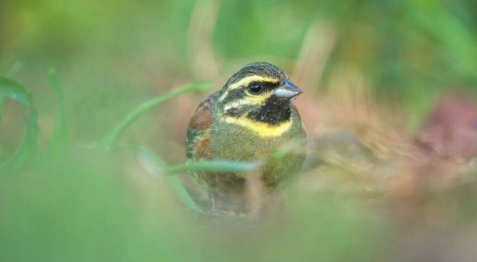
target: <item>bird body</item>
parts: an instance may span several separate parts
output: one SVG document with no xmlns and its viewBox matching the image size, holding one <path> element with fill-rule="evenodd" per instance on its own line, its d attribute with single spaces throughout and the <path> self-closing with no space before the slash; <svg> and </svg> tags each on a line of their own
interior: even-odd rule
<svg viewBox="0 0 477 262">
<path fill-rule="evenodd" d="M 200 104 L 189 124 L 186 141 L 187 147 L 187 157 L 191 160 L 225 160 L 255 162 L 259 161 L 263 163 L 260 173 L 260 177 L 265 189 L 273 189 L 283 180 L 299 170 L 304 159 L 304 154 L 289 154 L 285 157 L 274 159 L 271 155 L 288 144 L 295 143 L 304 148 L 306 136 L 304 127 L 297 110 L 291 103 L 292 98 L 301 93 L 300 89 L 291 83 L 286 74 L 280 69 L 270 64 L 261 62 L 248 65 L 233 75 L 220 91 L 210 96 Z M 212 193 L 227 196 L 240 196 L 244 194 L 246 187 L 246 175 L 239 173 L 202 172 L 193 174 L 197 183 L 203 186 Z"/>
</svg>

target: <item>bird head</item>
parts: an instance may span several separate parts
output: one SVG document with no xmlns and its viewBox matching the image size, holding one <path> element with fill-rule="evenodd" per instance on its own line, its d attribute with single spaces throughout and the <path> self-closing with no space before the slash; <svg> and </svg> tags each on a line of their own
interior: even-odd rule
<svg viewBox="0 0 477 262">
<path fill-rule="evenodd" d="M 240 119 L 244 121 L 249 121 L 261 124 L 274 125 L 278 125 L 290 121 L 291 113 L 290 105 L 293 98 L 302 93 L 301 89 L 294 85 L 285 73 L 279 68 L 271 64 L 264 62 L 258 62 L 247 65 L 234 74 L 227 82 L 221 91 L 216 104 L 221 116 L 231 119 Z"/>
</svg>

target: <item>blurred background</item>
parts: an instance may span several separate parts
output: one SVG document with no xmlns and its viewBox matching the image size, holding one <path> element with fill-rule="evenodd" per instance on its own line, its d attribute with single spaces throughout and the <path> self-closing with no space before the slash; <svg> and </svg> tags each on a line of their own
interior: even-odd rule
<svg viewBox="0 0 477 262">
<path fill-rule="evenodd" d="M 477 3 L 470 0 L 382 0 L 310 1 L 273 0 L 269 1 L 173 0 L 131 2 L 106 0 L 97 2 L 47 0 L 43 1 L 1 0 L 0 5 L 0 74 L 24 85 L 31 93 L 31 104 L 22 104 L 0 92 L 0 162 L 7 162 L 23 144 L 31 147 L 15 169 L 0 171 L 0 261 L 169 261 L 208 261 L 215 260 L 238 261 L 340 261 L 352 259 L 356 261 L 473 261 L 477 258 L 476 185 L 473 159 L 477 152 L 477 108 L 474 96 L 477 84 Z M 184 94 L 144 115 L 121 136 L 122 142 L 147 148 L 171 165 L 185 162 L 184 136 L 188 121 L 199 102 L 214 90 L 221 88 L 229 76 L 246 64 L 255 61 L 267 61 L 284 69 L 293 81 L 305 91 L 296 101 L 310 138 L 309 160 L 297 183 L 287 188 L 285 208 L 263 216 L 230 219 L 204 218 L 182 207 L 166 179 L 153 173 L 135 153 L 118 150 L 106 152 L 96 146 L 122 118 L 143 102 L 188 83 L 211 82 L 215 88 L 199 94 Z M 38 131 L 33 142 L 26 143 L 33 112 L 35 108 Z M 50 88 L 53 69 L 57 78 L 57 88 Z"/>
</svg>

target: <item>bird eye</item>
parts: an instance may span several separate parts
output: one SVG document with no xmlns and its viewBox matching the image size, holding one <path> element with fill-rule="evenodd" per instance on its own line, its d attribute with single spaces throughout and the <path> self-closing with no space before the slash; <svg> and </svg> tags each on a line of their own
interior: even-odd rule
<svg viewBox="0 0 477 262">
<path fill-rule="evenodd" d="M 248 89 L 249 89 L 251 93 L 256 94 L 257 94 L 261 93 L 262 89 L 262 86 L 260 84 L 256 83 L 251 83 L 250 85 L 249 83 Z"/>
</svg>

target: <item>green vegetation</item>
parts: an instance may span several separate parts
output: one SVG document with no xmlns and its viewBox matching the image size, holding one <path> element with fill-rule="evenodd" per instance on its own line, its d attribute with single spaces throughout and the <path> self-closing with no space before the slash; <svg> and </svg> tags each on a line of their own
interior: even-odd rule
<svg viewBox="0 0 477 262">
<path fill-rule="evenodd" d="M 134 2 L 105 0 L 92 4 L 81 1 L 40 1 L 6 0 L 0 6 L 0 261 L 389 261 L 412 260 L 424 253 L 421 261 L 433 260 L 425 255 L 464 242 L 445 255 L 465 254 L 476 242 L 468 235 L 475 232 L 475 179 L 450 192 L 427 196 L 435 202 L 422 212 L 426 231 L 417 231 L 387 209 L 396 209 L 391 198 L 374 200 L 322 180 L 313 170 L 303 171 L 303 179 L 285 189 L 284 208 L 260 215 L 221 218 L 204 214 L 189 196 L 178 176 L 189 170 L 229 170 L 246 172 L 255 169 L 258 164 L 221 161 L 185 163 L 184 141 L 186 124 L 200 100 L 223 83 L 230 74 L 246 63 L 265 59 L 285 69 L 305 91 L 305 95 L 316 103 L 326 94 L 339 90 L 367 89 L 377 98 L 398 107 L 406 117 L 402 131 L 411 137 L 423 123 L 423 119 L 440 95 L 458 88 L 474 92 L 477 86 L 477 10 L 473 1 L 420 0 L 270 1 L 171 0 Z M 419 243 L 419 239 L 427 243 L 410 251 L 405 243 Z M 313 116 L 317 112 L 301 111 L 302 116 Z"/>
</svg>

